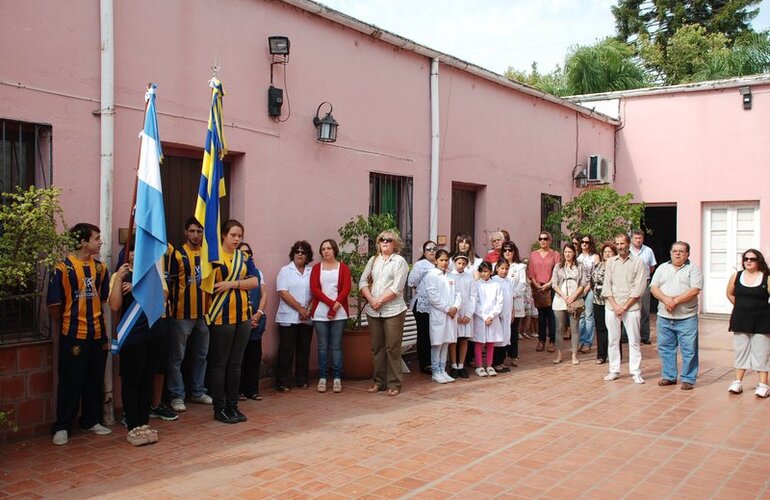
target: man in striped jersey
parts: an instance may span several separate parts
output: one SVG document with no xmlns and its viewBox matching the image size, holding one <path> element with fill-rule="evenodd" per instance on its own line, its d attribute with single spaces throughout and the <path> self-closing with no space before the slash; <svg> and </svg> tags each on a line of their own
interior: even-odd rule
<svg viewBox="0 0 770 500">
<path fill-rule="evenodd" d="M 111 430 L 101 425 L 104 374 L 109 344 L 101 305 L 107 301 L 109 289 L 109 274 L 105 265 L 94 258 L 99 255 L 102 244 L 99 227 L 86 223 L 78 223 L 69 230 L 77 244 L 75 253 L 69 255 L 54 267 L 48 286 L 47 301 L 52 323 L 52 331 L 59 338 L 58 367 L 59 386 L 57 390 L 56 421 L 53 427 L 53 445 L 67 444 L 72 420 L 76 417 L 80 408 L 80 427 L 99 435 L 111 434 Z"/>
<path fill-rule="evenodd" d="M 178 278 L 172 306 L 175 320 L 169 344 L 169 363 L 167 375 L 167 387 L 171 401 L 171 408 L 176 412 L 186 411 L 184 382 L 181 371 L 181 367 L 188 341 L 192 342 L 190 353 L 192 357 L 190 383 L 191 401 L 203 404 L 212 404 L 212 398 L 205 392 L 204 381 L 207 364 L 206 360 L 209 343 L 209 330 L 205 320 L 205 315 L 208 297 L 201 287 L 200 253 L 203 234 L 203 228 L 195 218 L 191 217 L 185 222 L 185 244 L 174 253 Z"/>
</svg>

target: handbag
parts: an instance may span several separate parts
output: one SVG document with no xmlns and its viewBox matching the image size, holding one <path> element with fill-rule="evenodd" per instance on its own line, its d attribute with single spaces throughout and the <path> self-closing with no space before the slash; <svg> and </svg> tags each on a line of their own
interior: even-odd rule
<svg viewBox="0 0 770 500">
<path fill-rule="evenodd" d="M 579 317 L 585 309 L 585 303 L 583 298 L 581 297 L 575 299 L 572 303 L 567 305 L 567 310 L 569 314 L 575 317 Z"/>
<path fill-rule="evenodd" d="M 532 291 L 534 303 L 536 308 L 540 308 L 551 307 L 552 303 L 552 299 L 551 290 L 547 289 L 541 292 L 533 283 L 532 287 Z"/>
</svg>

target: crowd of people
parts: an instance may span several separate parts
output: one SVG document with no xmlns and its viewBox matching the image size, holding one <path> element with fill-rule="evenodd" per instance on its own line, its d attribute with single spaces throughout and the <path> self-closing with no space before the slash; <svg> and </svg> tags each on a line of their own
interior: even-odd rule
<svg viewBox="0 0 770 500">
<path fill-rule="evenodd" d="M 482 258 L 475 253 L 471 234 L 457 233 L 450 252 L 429 240 L 411 269 L 401 254 L 403 243 L 397 231 L 384 231 L 375 239 L 376 253 L 368 262 L 357 285 L 364 300 L 374 369 L 368 392 L 398 396 L 403 380 L 401 351 L 406 311 L 411 307 L 417 324 L 417 359 L 420 369 L 440 385 L 471 377 L 493 377 L 519 366 L 519 339 L 537 338 L 536 351 L 554 353 L 553 364 L 563 363 L 563 339 L 570 338 L 571 365 L 581 364 L 578 354 L 590 353 L 596 342 L 596 364 L 608 363 L 607 382 L 621 378 L 621 338 L 628 338 L 628 371 L 635 384 L 643 384 L 641 344 L 649 343 L 649 295 L 657 298 L 657 346 L 662 366 L 659 386 L 681 385 L 681 390 L 693 390 L 698 375 L 698 297 L 703 285 L 702 271 L 689 260 L 689 244 L 680 240 L 671 245 L 670 260 L 658 266 L 652 250 L 643 244 L 644 232 L 621 233 L 597 248 L 591 235 L 579 235 L 556 251 L 549 232 L 539 233 L 536 248 L 524 259 L 506 230 L 490 235 L 491 248 Z M 213 292 L 205 292 L 201 275 L 202 227 L 194 217 L 185 223 L 185 243 L 177 250 L 170 245 L 164 259 L 166 312 L 151 325 L 142 312 L 132 324 L 118 354 L 121 394 L 128 443 L 138 446 L 158 442 L 158 431 L 149 425 L 152 417 L 175 421 L 191 402 L 212 407 L 214 420 L 231 425 L 248 420 L 238 405 L 246 399 L 262 400 L 259 380 L 270 290 L 254 259 L 252 247 L 244 241 L 244 226 L 234 219 L 223 223 L 221 263 L 213 265 Z M 99 228 L 83 222 L 70 229 L 79 247 L 53 270 L 47 297 L 53 329 L 59 338 L 59 378 L 53 444 L 67 444 L 73 420 L 80 413 L 79 426 L 98 435 L 112 432 L 101 423 L 102 383 L 109 347 L 102 306 L 105 301 L 116 314 L 131 315 L 133 248 L 112 274 L 97 259 L 102 244 Z M 276 278 L 278 343 L 274 385 L 279 393 L 310 386 L 310 362 L 313 331 L 317 337 L 318 392 L 343 392 L 342 334 L 350 313 L 351 271 L 340 259 L 337 241 L 328 238 L 319 245 L 320 262 L 314 264 L 313 246 L 303 239 L 294 243 Z M 770 271 L 760 251 L 751 248 L 742 254 L 742 269 L 730 278 L 726 296 L 735 305 L 728 329 L 733 332 L 736 376 L 728 391 L 739 395 L 748 368 L 760 374 L 755 395 L 767 398 L 770 367 Z M 412 304 L 405 303 L 406 287 L 412 290 Z"/>
</svg>

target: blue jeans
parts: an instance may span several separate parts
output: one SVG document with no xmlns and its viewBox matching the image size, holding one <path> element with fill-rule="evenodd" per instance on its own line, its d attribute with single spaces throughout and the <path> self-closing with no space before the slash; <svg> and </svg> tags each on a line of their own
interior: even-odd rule
<svg viewBox="0 0 770 500">
<path fill-rule="evenodd" d="M 682 360 L 681 381 L 694 384 L 696 380 L 699 366 L 698 349 L 698 319 L 697 315 L 689 318 L 674 320 L 657 316 L 657 346 L 662 365 L 662 378 L 673 381 L 677 381 L 677 345 L 681 353 Z"/>
<path fill-rule="evenodd" d="M 580 339 L 580 343 L 588 346 L 592 346 L 594 335 L 595 322 L 593 310 L 593 292 L 592 290 L 584 297 L 585 309 L 580 318 L 579 325 Z"/>
<path fill-rule="evenodd" d="M 343 354 L 342 349 L 342 337 L 346 320 L 334 320 L 332 321 L 314 321 L 317 337 L 319 372 L 319 378 L 326 378 L 328 374 L 328 353 L 330 348 L 332 355 L 332 370 L 334 379 L 342 379 Z"/>
<path fill-rule="evenodd" d="M 181 367 L 188 341 L 192 342 L 190 355 L 192 356 L 191 371 L 191 396 L 200 397 L 206 393 L 204 382 L 207 366 L 207 357 L 209 346 L 209 330 L 204 319 L 199 319 L 179 319 L 175 320 L 170 334 L 167 379 L 167 387 L 170 399 L 185 399 L 185 390 Z"/>
</svg>

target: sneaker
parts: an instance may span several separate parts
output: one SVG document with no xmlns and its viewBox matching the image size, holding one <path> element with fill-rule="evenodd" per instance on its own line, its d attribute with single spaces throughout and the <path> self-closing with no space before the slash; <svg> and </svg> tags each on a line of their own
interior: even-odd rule
<svg viewBox="0 0 770 500">
<path fill-rule="evenodd" d="M 743 392 L 742 381 L 740 380 L 736 380 L 731 383 L 731 384 L 728 389 L 728 392 L 734 394 L 739 394 Z"/>
<path fill-rule="evenodd" d="M 757 387 L 754 394 L 758 397 L 763 398 L 767 398 L 770 394 L 770 388 L 768 385 L 760 383 Z"/>
<path fill-rule="evenodd" d="M 147 433 L 140 427 L 136 427 L 128 431 L 127 436 L 127 442 L 134 446 L 141 446 L 145 445 L 150 444 L 150 439 Z"/>
<path fill-rule="evenodd" d="M 158 441 L 158 431 L 145 424 L 139 427 L 143 433 L 145 433 L 147 436 L 150 444 L 154 443 Z"/>
<path fill-rule="evenodd" d="M 619 379 L 620 377 L 619 373 L 611 372 L 605 376 L 604 375 L 603 380 L 608 381 L 613 381 Z"/>
<path fill-rule="evenodd" d="M 442 371 L 441 375 L 444 379 L 446 383 L 451 383 L 455 381 L 455 378 L 454 378 L 447 373 L 446 371 Z"/>
<path fill-rule="evenodd" d="M 486 372 L 488 376 L 493 377 L 497 375 L 497 373 L 493 367 L 492 366 L 488 366 L 490 367 L 487 367 Z"/>
<path fill-rule="evenodd" d="M 59 446 L 64 445 L 68 443 L 68 430 L 60 430 L 55 432 L 52 440 L 52 444 Z"/>
<path fill-rule="evenodd" d="M 232 418 L 234 418 L 236 422 L 244 422 L 248 420 L 247 416 L 240 411 L 237 407 L 232 407 L 234 408 L 229 408 L 228 410 Z"/>
<path fill-rule="evenodd" d="M 632 376 L 632 380 L 637 384 L 644 384 L 645 382 L 641 375 L 640 374 L 636 374 Z"/>
<path fill-rule="evenodd" d="M 95 434 L 100 435 L 107 435 L 112 433 L 111 429 L 108 428 L 98 423 L 93 426 L 87 430 Z"/>
<path fill-rule="evenodd" d="M 507 373 L 511 372 L 511 369 L 502 364 L 495 367 L 494 366 L 494 370 L 497 372 L 495 373 Z"/>
<path fill-rule="evenodd" d="M 435 382 L 441 384 L 446 384 L 447 380 L 443 377 L 441 373 L 437 372 L 434 372 L 431 378 Z"/>
<path fill-rule="evenodd" d="M 487 374 L 486 370 L 482 367 L 477 367 L 475 371 L 475 374 L 480 377 L 486 377 L 487 375 Z"/>
<path fill-rule="evenodd" d="M 326 379 L 324 378 L 320 378 L 318 382 L 317 389 L 318 393 L 325 393 L 327 389 L 326 386 Z"/>
<path fill-rule="evenodd" d="M 185 412 L 187 409 L 183 399 L 179 398 L 176 398 L 171 400 L 170 405 L 171 408 L 174 412 L 178 413 Z"/>
<path fill-rule="evenodd" d="M 218 409 L 220 410 L 215 410 L 214 415 L 214 419 L 220 422 L 229 424 L 233 424 L 237 423 L 237 419 L 225 408 Z"/>
<path fill-rule="evenodd" d="M 336 393 L 340 393 L 342 392 L 342 388 L 341 379 L 334 379 L 333 382 L 333 392 Z"/>
<path fill-rule="evenodd" d="M 157 406 L 150 408 L 149 417 L 153 418 L 157 418 L 166 421 L 176 421 L 179 417 L 176 413 L 166 406 L 166 405 L 162 403 Z"/>
<path fill-rule="evenodd" d="M 468 379 L 469 378 L 469 374 L 468 373 L 467 368 L 463 367 L 458 369 L 460 378 Z"/>
<path fill-rule="evenodd" d="M 191 401 L 195 403 L 207 405 L 211 405 L 213 404 L 213 400 L 211 396 L 207 394 L 203 394 L 199 396 L 195 396 L 191 397 Z"/>
</svg>

